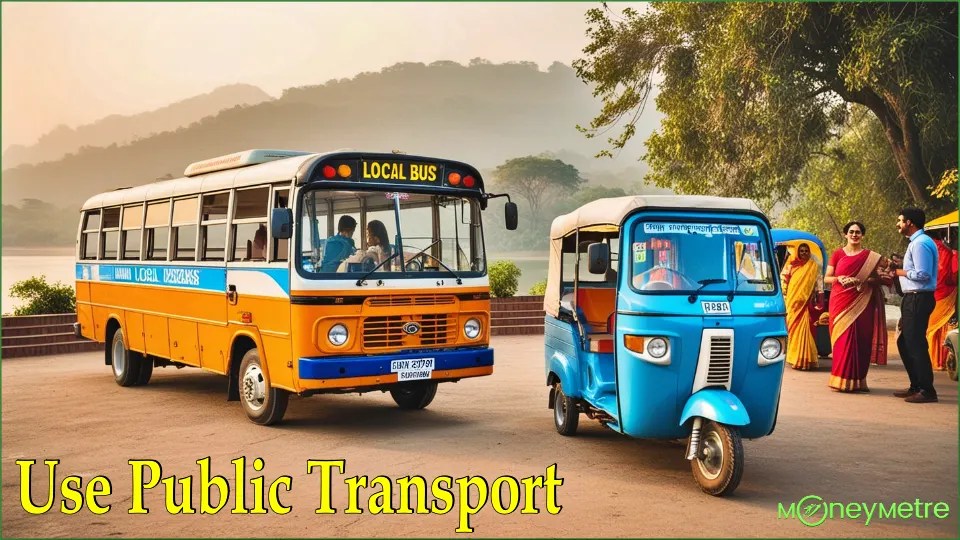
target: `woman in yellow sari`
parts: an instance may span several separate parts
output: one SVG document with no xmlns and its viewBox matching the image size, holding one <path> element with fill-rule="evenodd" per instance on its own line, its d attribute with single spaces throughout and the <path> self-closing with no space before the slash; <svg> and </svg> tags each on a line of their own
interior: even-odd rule
<svg viewBox="0 0 960 540">
<path fill-rule="evenodd" d="M 781 283 L 784 293 L 787 311 L 788 346 L 786 360 L 795 370 L 811 370 L 819 367 L 818 354 L 813 331 L 813 323 L 810 307 L 812 298 L 821 273 L 821 268 L 817 261 L 811 258 L 811 251 L 808 244 L 804 243 L 797 246 L 797 254 L 787 262 L 781 277 Z"/>
</svg>

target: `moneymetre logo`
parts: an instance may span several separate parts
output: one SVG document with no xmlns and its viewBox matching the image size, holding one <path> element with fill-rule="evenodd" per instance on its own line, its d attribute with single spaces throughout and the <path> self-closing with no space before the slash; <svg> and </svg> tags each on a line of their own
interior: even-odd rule
<svg viewBox="0 0 960 540">
<path fill-rule="evenodd" d="M 887 520 L 894 519 L 944 519 L 950 516 L 951 511 L 948 502 L 922 502 L 919 498 L 912 502 L 887 503 L 873 502 L 855 502 L 845 503 L 824 501 L 819 495 L 808 495 L 785 508 L 783 503 L 778 503 L 778 519 L 797 519 L 804 525 L 810 527 L 821 526 L 827 519 L 862 520 L 865 527 L 877 519 Z"/>
</svg>

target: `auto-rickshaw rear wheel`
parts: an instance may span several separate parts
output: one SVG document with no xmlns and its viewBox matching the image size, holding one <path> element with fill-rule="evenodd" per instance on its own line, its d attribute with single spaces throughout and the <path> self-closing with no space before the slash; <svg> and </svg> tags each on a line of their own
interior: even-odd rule
<svg viewBox="0 0 960 540">
<path fill-rule="evenodd" d="M 952 348 L 948 347 L 947 350 L 947 355 L 944 363 L 949 375 L 950 379 L 954 381 L 958 381 L 957 359 L 955 353 Z"/>
<path fill-rule="evenodd" d="M 555 427 L 560 435 L 570 436 L 574 435 L 577 431 L 580 413 L 575 400 L 566 396 L 562 391 L 562 385 L 558 382 L 555 387 L 553 408 L 554 412 Z"/>
<path fill-rule="evenodd" d="M 705 421 L 700 432 L 700 445 L 697 455 L 691 462 L 691 466 L 694 478 L 702 491 L 714 496 L 724 496 L 733 492 L 740 483 L 744 467 L 744 455 L 741 437 L 736 427 L 728 426 L 712 421 Z"/>
</svg>

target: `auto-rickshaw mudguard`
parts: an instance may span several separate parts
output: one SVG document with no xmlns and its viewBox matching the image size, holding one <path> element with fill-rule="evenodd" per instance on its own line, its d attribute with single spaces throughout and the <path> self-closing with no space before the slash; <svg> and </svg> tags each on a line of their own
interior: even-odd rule
<svg viewBox="0 0 960 540">
<path fill-rule="evenodd" d="M 680 426 L 692 417 L 701 417 L 727 425 L 738 426 L 749 425 L 750 419 L 746 409 L 740 400 L 732 393 L 723 389 L 709 388 L 698 391 L 687 400 L 682 413 L 680 421 Z"/>
<path fill-rule="evenodd" d="M 579 375 L 576 339 L 576 330 L 568 323 L 550 318 L 545 321 L 545 338 L 547 354 L 547 384 L 552 385 L 551 374 L 555 375 L 562 385 L 565 396 L 577 398 L 581 397 L 580 377 Z"/>
</svg>

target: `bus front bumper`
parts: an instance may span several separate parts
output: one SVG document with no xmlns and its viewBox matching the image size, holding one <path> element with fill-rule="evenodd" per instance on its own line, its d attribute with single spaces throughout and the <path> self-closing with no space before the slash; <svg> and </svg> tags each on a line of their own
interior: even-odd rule
<svg viewBox="0 0 960 540">
<path fill-rule="evenodd" d="M 300 358 L 298 363 L 300 388 L 307 389 L 350 388 L 389 385 L 399 382 L 399 373 L 391 370 L 392 362 L 399 360 L 414 360 L 433 359 L 433 368 L 428 377 L 421 370 L 412 381 L 428 379 L 438 381 L 490 375 L 493 371 L 493 348 L 481 348 L 479 349 L 436 350 L 411 353 L 368 356 L 316 357 Z"/>
</svg>

